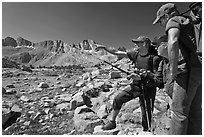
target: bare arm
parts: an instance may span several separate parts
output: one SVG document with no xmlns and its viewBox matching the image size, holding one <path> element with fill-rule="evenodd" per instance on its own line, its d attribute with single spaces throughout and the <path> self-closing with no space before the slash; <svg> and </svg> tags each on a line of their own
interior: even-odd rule
<svg viewBox="0 0 204 137">
<path fill-rule="evenodd" d="M 178 72 L 178 66 L 179 50 L 179 44 L 178 40 L 180 32 L 181 31 L 177 28 L 171 28 L 168 32 L 168 54 L 170 66 L 170 73 L 173 79 L 176 76 Z"/>
<path fill-rule="evenodd" d="M 126 58 L 128 58 L 127 53 L 128 52 L 120 51 L 119 51 L 115 49 L 101 45 L 97 44 L 97 46 L 96 50 L 103 49 L 110 53 L 114 55 L 116 55 Z"/>
</svg>

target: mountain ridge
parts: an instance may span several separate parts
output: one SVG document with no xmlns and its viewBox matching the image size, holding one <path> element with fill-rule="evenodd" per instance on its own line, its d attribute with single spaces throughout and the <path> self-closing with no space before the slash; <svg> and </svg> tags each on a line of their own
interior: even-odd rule
<svg viewBox="0 0 204 137">
<path fill-rule="evenodd" d="M 47 67 L 56 65 L 57 66 L 77 65 L 90 66 L 95 65 L 101 62 L 101 61 L 93 57 L 92 54 L 94 54 L 94 56 L 101 57 L 104 59 L 109 59 L 106 61 L 110 61 L 117 60 L 117 57 L 108 53 L 104 50 L 95 52 L 96 44 L 97 43 L 93 40 L 87 39 L 89 40 L 84 40 L 81 42 L 77 44 L 73 44 L 69 45 L 61 40 L 48 40 L 34 43 L 21 37 L 18 37 L 15 41 L 15 39 L 11 37 L 7 37 L 4 39 L 2 39 L 2 56 L 5 57 L 5 56 L 12 60 L 24 65 L 31 65 L 35 67 L 41 66 L 45 66 Z"/>
</svg>

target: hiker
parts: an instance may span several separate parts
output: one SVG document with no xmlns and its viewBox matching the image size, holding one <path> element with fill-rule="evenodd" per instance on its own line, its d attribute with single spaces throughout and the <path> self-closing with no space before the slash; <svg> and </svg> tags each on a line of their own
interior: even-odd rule
<svg viewBox="0 0 204 137">
<path fill-rule="evenodd" d="M 170 77 L 174 82 L 173 87 L 172 104 L 171 108 L 172 114 L 170 125 L 170 129 L 169 134 L 174 135 L 186 134 L 191 135 L 198 134 L 202 134 L 202 107 L 201 109 L 202 103 L 202 64 L 200 61 L 196 52 L 197 51 L 197 47 L 195 39 L 194 25 L 190 22 L 189 18 L 183 16 L 179 16 L 179 12 L 176 7 L 174 3 L 168 3 L 163 5 L 158 9 L 155 21 L 152 23 L 154 24 L 158 23 L 160 26 L 165 28 L 165 31 L 168 36 L 168 55 L 170 66 Z M 180 53 L 181 56 L 179 56 L 179 49 Z"/>
<path fill-rule="evenodd" d="M 163 90 L 163 91 L 167 93 L 170 98 L 172 98 L 173 88 L 173 82 L 171 78 L 170 77 L 170 69 L 169 64 L 170 66 L 168 57 L 167 42 L 168 38 L 167 35 L 163 35 L 159 37 L 155 37 L 153 42 L 151 43 L 155 46 L 156 50 L 157 48 L 158 56 L 162 57 L 162 60 L 160 62 L 157 73 L 156 72 L 155 77 L 159 77 L 156 79 L 162 79 L 164 85 Z"/>
<path fill-rule="evenodd" d="M 144 75 L 140 75 L 133 73 L 128 77 L 133 79 L 133 81 L 131 84 L 124 88 L 122 92 L 121 92 L 114 98 L 113 103 L 113 109 L 112 116 L 110 120 L 107 124 L 102 127 L 103 130 L 110 130 L 116 128 L 116 118 L 123 104 L 137 97 L 139 97 L 140 107 L 141 105 L 143 131 L 148 131 L 151 127 L 151 120 L 156 92 L 156 86 L 159 86 L 162 81 L 163 80 L 155 80 L 150 78 L 152 74 L 154 74 L 157 70 L 160 60 L 161 60 L 159 56 L 153 55 L 150 52 L 150 50 L 151 42 L 149 38 L 144 36 L 141 36 L 136 39 L 132 39 L 132 42 L 138 47 L 133 51 L 131 51 L 127 52 L 115 50 L 102 45 L 98 45 L 96 49 L 96 50 L 103 49 L 112 54 L 117 55 L 124 56 L 122 57 L 128 58 L 133 62 L 136 68 L 146 70 L 146 72 L 142 74 Z M 141 79 L 145 80 L 141 83 L 139 82 Z"/>
</svg>

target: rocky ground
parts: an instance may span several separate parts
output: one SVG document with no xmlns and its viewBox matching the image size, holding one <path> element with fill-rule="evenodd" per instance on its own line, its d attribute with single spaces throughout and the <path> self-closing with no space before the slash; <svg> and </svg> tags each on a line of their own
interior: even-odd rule
<svg viewBox="0 0 204 137">
<path fill-rule="evenodd" d="M 9 68 L 2 68 L 2 134 L 5 135 L 93 135 L 134 135 L 147 134 L 147 133 L 142 132 L 141 119 L 141 115 L 138 98 L 130 101 L 123 106 L 117 119 L 117 129 L 106 131 L 101 130 L 101 126 L 110 118 L 111 106 L 114 96 L 120 92 L 129 82 L 124 74 L 122 74 L 108 66 L 102 65 L 102 66 L 93 68 L 61 70 L 51 69 L 33 69 L 33 72 L 23 71 L 19 69 Z M 170 114 L 168 108 L 169 108 L 170 98 L 162 90 L 158 90 L 154 106 L 155 106 L 152 122 L 152 132 L 148 134 L 160 135 L 164 135 L 168 133 L 169 127 Z"/>
</svg>

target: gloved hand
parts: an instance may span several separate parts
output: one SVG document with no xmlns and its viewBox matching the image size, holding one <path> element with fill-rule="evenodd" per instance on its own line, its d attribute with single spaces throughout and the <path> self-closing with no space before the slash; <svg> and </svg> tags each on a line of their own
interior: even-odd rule
<svg viewBox="0 0 204 137">
<path fill-rule="evenodd" d="M 145 78 L 146 77 L 151 73 L 149 70 L 142 69 L 139 71 L 139 75 Z"/>
<path fill-rule="evenodd" d="M 137 73 L 133 73 L 127 77 L 128 81 L 130 79 L 138 81 L 142 79 L 141 78 L 140 75 L 136 74 Z"/>
</svg>

